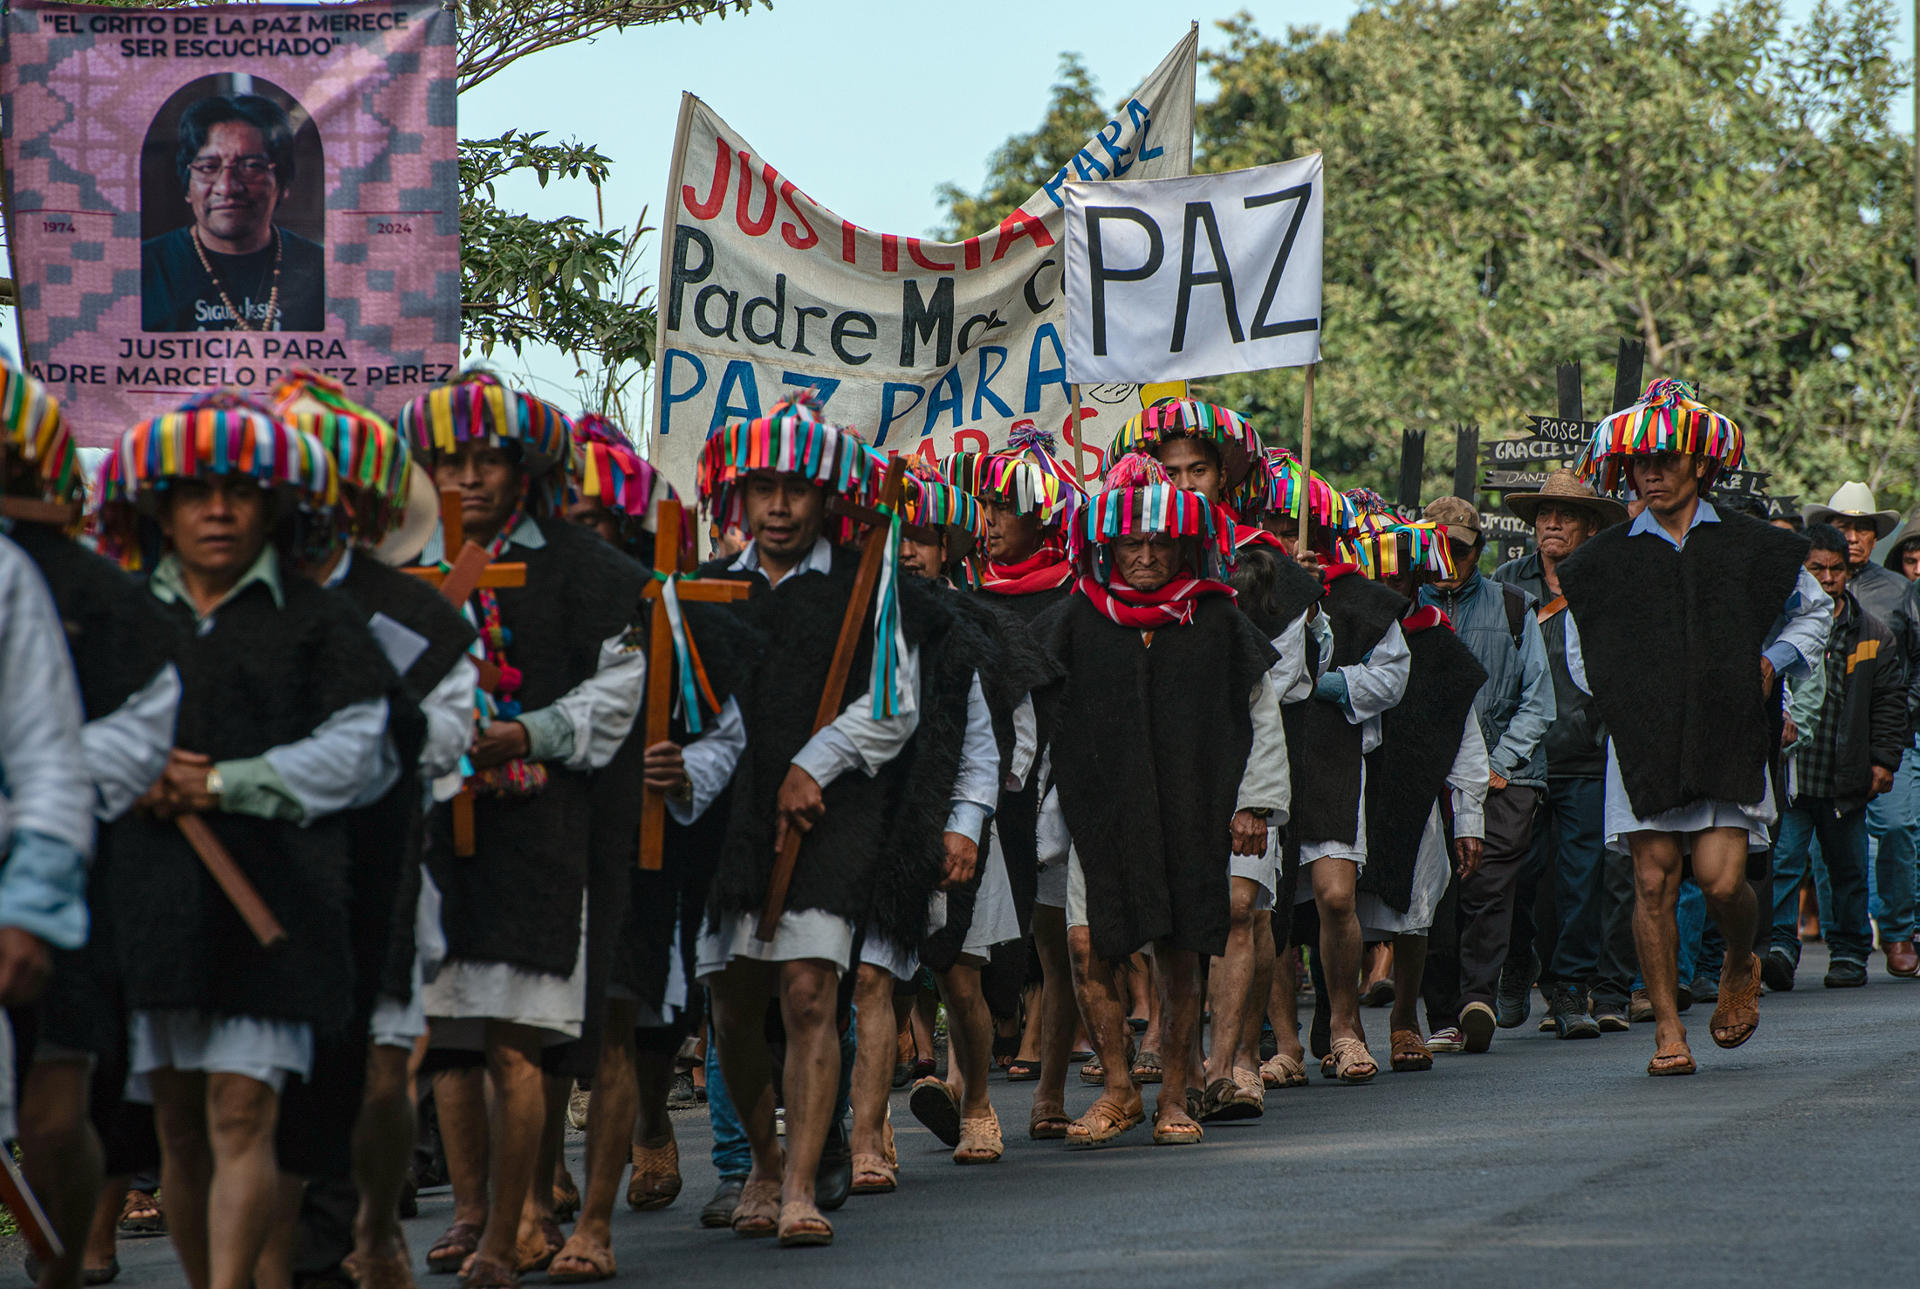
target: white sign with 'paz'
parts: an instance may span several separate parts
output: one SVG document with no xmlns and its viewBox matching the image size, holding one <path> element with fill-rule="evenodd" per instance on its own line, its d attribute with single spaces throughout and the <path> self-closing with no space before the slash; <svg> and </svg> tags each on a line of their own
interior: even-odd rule
<svg viewBox="0 0 1920 1289">
<path fill-rule="evenodd" d="M 1067 375 L 1075 383 L 1168 381 L 1315 363 L 1319 360 L 1324 210 L 1322 157 L 1317 155 L 1245 170 L 1201 176 L 1066 185 L 1067 245 Z"/>
</svg>

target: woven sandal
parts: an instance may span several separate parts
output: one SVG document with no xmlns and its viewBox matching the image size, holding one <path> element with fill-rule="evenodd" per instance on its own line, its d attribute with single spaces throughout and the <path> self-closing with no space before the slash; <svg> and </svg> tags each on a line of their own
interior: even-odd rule
<svg viewBox="0 0 1920 1289">
<path fill-rule="evenodd" d="M 1744 981 L 1729 981 L 1723 971 L 1717 1004 L 1710 1021 L 1710 1032 L 1715 1043 L 1721 1048 L 1730 1049 L 1739 1047 L 1751 1038 L 1759 1025 L 1758 1000 L 1761 983 L 1760 963 L 1756 954 L 1753 959 L 1748 979 Z"/>
<path fill-rule="evenodd" d="M 1655 1055 L 1649 1063 L 1647 1072 L 1651 1077 L 1695 1075 L 1697 1068 L 1687 1043 L 1683 1040 L 1676 1043 L 1665 1045 L 1658 1048 Z"/>
<path fill-rule="evenodd" d="M 1072 1121 L 1064 1112 L 1064 1108 L 1036 1104 L 1030 1112 L 1029 1135 L 1031 1140 L 1056 1140 L 1065 1138 Z"/>
<path fill-rule="evenodd" d="M 999 1162 L 1004 1152 L 1004 1144 L 997 1116 L 990 1109 L 988 1114 L 980 1117 L 964 1118 L 960 1121 L 958 1143 L 953 1153 L 953 1163 L 960 1165 L 976 1165 Z"/>
<path fill-rule="evenodd" d="M 853 1177 L 850 1193 L 856 1195 L 891 1193 L 897 1189 L 898 1181 L 897 1167 L 881 1156 L 869 1154 L 855 1154 L 852 1160 Z"/>
<path fill-rule="evenodd" d="M 733 1212 L 731 1227 L 735 1234 L 745 1237 L 763 1237 L 775 1234 L 781 1211 L 780 1192 L 781 1186 L 778 1180 L 750 1180 L 743 1187 L 740 1201 Z"/>
<path fill-rule="evenodd" d="M 815 1205 L 809 1202 L 789 1202 L 780 1207 L 777 1223 L 778 1242 L 781 1247 L 815 1247 L 832 1245 L 834 1228 Z"/>
<path fill-rule="evenodd" d="M 1360 1084 L 1370 1081 L 1378 1074 L 1378 1067 L 1364 1043 L 1355 1038 L 1343 1038 L 1334 1040 L 1330 1058 L 1334 1062 L 1335 1074 L 1339 1081 L 1350 1084 Z"/>
<path fill-rule="evenodd" d="M 1103 1095 L 1094 1101 L 1085 1114 L 1070 1123 L 1065 1133 L 1065 1139 L 1070 1147 L 1087 1147 L 1101 1145 L 1111 1141 L 1145 1121 L 1144 1108 L 1130 1110 L 1109 1096 Z"/>
<path fill-rule="evenodd" d="M 1391 1032 L 1390 1039 L 1391 1046 L 1390 1067 L 1394 1072 L 1421 1072 L 1431 1070 L 1434 1058 L 1418 1031 L 1396 1030 Z"/>
<path fill-rule="evenodd" d="M 478 1223 L 455 1221 L 432 1246 L 426 1256 L 427 1265 L 431 1272 L 444 1274 L 458 1272 L 477 1249 L 483 1227 Z"/>
<path fill-rule="evenodd" d="M 570 1284 L 596 1282 L 611 1279 L 618 1273 L 613 1251 L 608 1247 L 589 1244 L 576 1231 L 555 1257 L 548 1271 L 548 1280 L 553 1283 Z M 566 1268 L 561 1264 L 570 1262 L 584 1265 L 577 1268 Z"/>
<path fill-rule="evenodd" d="M 1279 1089 L 1305 1087 L 1309 1082 L 1304 1065 L 1299 1058 L 1286 1054 L 1276 1054 L 1261 1066 L 1260 1072 L 1263 1083 L 1268 1089 Z"/>
<path fill-rule="evenodd" d="M 670 1138 L 663 1146 L 634 1145 L 631 1149 L 632 1172 L 627 1186 L 626 1201 L 635 1211 L 654 1211 L 668 1207 L 675 1201 L 683 1186 L 676 1140 Z"/>
</svg>

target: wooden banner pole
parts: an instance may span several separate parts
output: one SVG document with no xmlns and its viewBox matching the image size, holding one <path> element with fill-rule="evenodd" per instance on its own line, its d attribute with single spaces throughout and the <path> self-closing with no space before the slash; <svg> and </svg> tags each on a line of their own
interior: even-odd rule
<svg viewBox="0 0 1920 1289">
<path fill-rule="evenodd" d="M 1309 549 L 1310 505 L 1309 506 L 1312 456 L 1312 427 L 1315 373 L 1317 367 L 1316 363 L 1306 366 L 1303 405 L 1302 447 L 1300 457 L 1301 483 L 1296 502 L 1296 552 L 1304 552 Z"/>
</svg>

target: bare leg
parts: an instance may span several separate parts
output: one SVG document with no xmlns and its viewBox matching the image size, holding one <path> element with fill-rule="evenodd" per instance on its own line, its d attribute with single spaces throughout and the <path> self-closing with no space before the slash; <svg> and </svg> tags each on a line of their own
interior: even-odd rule
<svg viewBox="0 0 1920 1289">
<path fill-rule="evenodd" d="M 851 1084 L 851 1101 L 853 1116 L 850 1148 L 854 1155 L 882 1155 L 895 1047 L 895 1015 L 892 1003 L 894 980 L 888 971 L 864 962 L 857 967 L 854 1000 L 857 1028 L 856 1057 Z"/>
<path fill-rule="evenodd" d="M 484 1080 L 485 1072 L 481 1067 L 441 1071 L 434 1078 L 434 1103 L 446 1157 L 454 1204 L 453 1221 L 485 1227 L 490 1206 L 488 1185 L 490 1148 Z"/>
<path fill-rule="evenodd" d="M 610 999 L 605 1002 L 606 1018 L 604 1034 L 588 1103 L 585 1178 L 580 1212 L 567 1246 L 571 1250 L 576 1244 L 609 1251 L 611 1247 L 611 1220 L 622 1180 L 630 1159 L 639 1099 L 635 1069 L 634 1025 L 637 1004 L 629 999 Z M 571 1252 L 557 1256 L 552 1270 L 586 1271 L 592 1264 L 573 1265 Z"/>
<path fill-rule="evenodd" d="M 982 1118 L 992 1112 L 987 1083 L 991 1061 L 993 1022 L 980 985 L 981 963 L 963 958 L 940 977 L 946 1003 L 949 1039 L 948 1082 L 954 1086 L 963 1118 Z"/>
<path fill-rule="evenodd" d="M 1352 1038 L 1365 1042 L 1359 1019 L 1358 982 L 1362 952 L 1362 936 L 1355 910 L 1354 893 L 1358 870 L 1353 861 L 1325 856 L 1309 865 L 1321 924 L 1320 946 L 1330 1005 L 1330 1035 L 1333 1039 Z"/>
<path fill-rule="evenodd" d="M 1715 828 L 1695 835 L 1692 841 L 1692 866 L 1696 883 L 1701 887 L 1707 906 L 1727 944 L 1722 976 L 1729 981 L 1745 981 L 1752 971 L 1751 955 L 1757 909 L 1752 887 L 1746 878 L 1747 834 L 1738 828 Z"/>
<path fill-rule="evenodd" d="M 165 1195 L 168 1233 L 191 1289 L 207 1289 L 212 1278 L 208 1239 L 208 1201 L 213 1169 L 213 1157 L 208 1138 L 207 1079 L 202 1073 L 165 1068 L 153 1071 L 150 1077 L 162 1160 L 160 1178 Z"/>
<path fill-rule="evenodd" d="M 1131 1111 L 1141 1106 L 1141 1095 L 1132 1081 L 1127 1059 L 1127 1030 L 1125 1008 L 1118 993 L 1113 966 L 1093 953 L 1087 927 L 1071 927 L 1067 932 L 1080 1010 L 1085 1018 L 1096 1053 L 1104 1071 L 1104 1096 Z"/>
<path fill-rule="evenodd" d="M 663 1147 L 674 1140 L 673 1128 L 667 1105 L 675 1074 L 676 1053 L 671 1051 L 640 1053 L 636 1051 L 633 1070 L 638 1096 L 632 1139 L 635 1144 L 655 1148 Z"/>
<path fill-rule="evenodd" d="M 538 1171 L 548 1101 L 547 1080 L 540 1067 L 540 1038 L 537 1029 L 498 1021 L 486 1022 L 487 1072 L 492 1092 L 490 1111 L 487 1118 L 489 1198 L 477 1255 L 511 1268 L 518 1266 L 517 1247 L 521 1226 L 535 1185 L 551 1190 L 551 1169 Z"/>
<path fill-rule="evenodd" d="M 1039 1062 L 1040 1056 L 1044 990 L 1041 985 L 1029 985 L 1022 992 L 1023 1021 L 1017 1058 L 1020 1062 L 1034 1064 Z"/>
<path fill-rule="evenodd" d="M 1395 992 L 1390 1014 L 1390 1030 L 1404 1030 L 1420 1032 L 1417 1009 L 1425 965 L 1428 936 L 1398 935 L 1392 943 L 1392 976 Z"/>
<path fill-rule="evenodd" d="M 1033 1096 L 1033 1107 L 1057 1111 L 1064 1107 L 1065 1085 L 1074 1028 L 1079 1022 L 1074 975 L 1070 960 L 1064 909 L 1036 905 L 1033 921 L 1033 935 L 1043 974 L 1040 1041 L 1041 1074 Z"/>
<path fill-rule="evenodd" d="M 355 1246 L 363 1267 L 370 1258 L 391 1256 L 403 1246 L 397 1210 L 411 1160 L 415 1129 L 415 1112 L 408 1073 L 410 1049 L 376 1046 L 369 1048 L 365 1092 L 353 1134 L 353 1171 L 360 1202 L 355 1224 Z"/>
<path fill-rule="evenodd" d="M 736 1108 L 753 1157 L 749 1181 L 780 1183 L 784 1170 L 784 1154 L 774 1124 L 775 1103 L 770 1052 L 766 1044 L 764 1023 L 767 1003 L 775 986 L 775 964 L 737 959 L 708 981 L 712 994 L 714 1035 L 724 1082 Z"/>
<path fill-rule="evenodd" d="M 819 1161 L 834 1113 L 840 1072 L 840 1038 L 835 1025 L 839 973 L 836 964 L 821 960 L 801 960 L 780 963 L 781 1006 L 787 1034 L 786 1057 L 783 1068 L 787 1152 L 782 1202 L 812 1205 Z"/>
<path fill-rule="evenodd" d="M 1146 982 L 1148 1002 L 1147 1025 L 1142 1034 L 1140 1051 L 1163 1055 L 1169 1039 L 1166 1033 L 1164 1007 L 1164 987 L 1156 960 L 1150 955 L 1135 954 L 1134 961 L 1136 970 L 1141 970 Z"/>
<path fill-rule="evenodd" d="M 1198 1033 L 1202 1003 L 1199 955 L 1173 946 L 1170 941 L 1158 941 L 1153 955 L 1165 995 L 1161 1006 L 1165 1021 L 1166 1049 L 1162 1054 L 1163 1077 L 1156 1103 L 1156 1125 L 1190 1120 L 1186 1110 L 1186 1092 L 1201 1071 L 1192 1064 L 1192 1055 Z M 1227 1068 L 1230 1074 L 1231 1047 L 1228 1043 Z"/>
<path fill-rule="evenodd" d="M 1291 1056 L 1295 1061 L 1304 1061 L 1305 1051 L 1299 1037 L 1298 1010 L 1298 987 L 1300 960 L 1298 950 L 1291 948 L 1284 954 L 1276 956 L 1273 980 L 1268 996 L 1268 1015 L 1276 1036 L 1278 1054 Z"/>
<path fill-rule="evenodd" d="M 279 1171 L 271 1200 L 270 1216 L 261 1251 L 253 1275 L 253 1289 L 293 1289 L 292 1259 L 306 1184 L 306 1178 Z"/>
<path fill-rule="evenodd" d="M 563 1153 L 566 1127 L 565 1113 L 573 1079 L 565 1076 L 542 1072 L 542 1083 L 544 1095 L 543 1114 L 534 1177 L 545 1181 L 536 1180 L 528 1189 L 519 1239 L 530 1240 L 540 1225 L 553 1217 L 556 1193 L 566 1172 Z"/>
<path fill-rule="evenodd" d="M 102 1186 L 103 1150 L 86 1113 L 92 1066 L 86 1061 L 40 1061 L 28 1069 L 19 1100 L 19 1137 L 25 1177 L 40 1200 L 65 1250 L 64 1257 L 44 1265 L 39 1282 L 40 1289 L 79 1289 L 89 1230 Z"/>
<path fill-rule="evenodd" d="M 128 1175 L 106 1176 L 97 1197 L 86 1238 L 84 1265 L 86 1269 L 104 1271 L 110 1268 L 117 1257 L 118 1220 L 123 1206 L 130 1179 Z"/>
<path fill-rule="evenodd" d="M 273 1151 L 279 1099 L 272 1086 L 242 1075 L 213 1073 L 206 1076 L 206 1123 L 213 1164 L 206 1216 L 211 1289 L 249 1289 L 262 1252 L 274 1213 L 281 1178 Z"/>
<path fill-rule="evenodd" d="M 1637 832 L 1628 837 L 1635 878 L 1634 934 L 1641 974 L 1655 1015 L 1656 1049 L 1685 1041 L 1686 1032 L 1677 1014 L 1677 927 L 1675 917 L 1676 902 L 1681 879 L 1682 858 L 1676 836 L 1667 833 Z M 1729 942 L 1728 954 L 1751 952 L 1749 948 L 1738 950 Z"/>
<path fill-rule="evenodd" d="M 1273 985 L 1276 955 L 1272 931 L 1272 910 L 1253 912 L 1250 927 L 1254 951 L 1254 973 L 1249 985 L 1234 1066 L 1256 1073 L 1261 1065 L 1260 1038 L 1266 1005 Z"/>
<path fill-rule="evenodd" d="M 1208 991 L 1212 1012 L 1211 1047 L 1202 1076 L 1203 1085 L 1222 1078 L 1231 1078 L 1242 1036 L 1242 1022 L 1247 1010 L 1256 971 L 1255 951 L 1252 932 L 1253 906 L 1259 885 L 1251 879 L 1233 876 L 1230 880 L 1230 926 L 1225 955 L 1213 959 Z M 1170 1052 L 1161 1052 L 1165 1081 L 1171 1082 Z M 1179 1062 L 1184 1070 L 1187 1058 L 1183 1051 Z M 1183 1096 L 1185 1084 L 1177 1085 Z"/>
</svg>

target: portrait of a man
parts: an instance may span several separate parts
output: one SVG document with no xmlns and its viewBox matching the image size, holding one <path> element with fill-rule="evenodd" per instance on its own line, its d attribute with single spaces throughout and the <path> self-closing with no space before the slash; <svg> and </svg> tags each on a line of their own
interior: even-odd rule
<svg viewBox="0 0 1920 1289">
<path fill-rule="evenodd" d="M 142 329 L 149 332 L 238 331 L 316 331 L 324 329 L 326 316 L 324 247 L 275 221 L 296 179 L 295 130 L 286 110 L 272 99 L 256 94 L 219 94 L 198 99 L 180 116 L 174 162 L 189 221 L 142 243 Z"/>
</svg>

